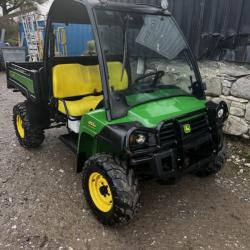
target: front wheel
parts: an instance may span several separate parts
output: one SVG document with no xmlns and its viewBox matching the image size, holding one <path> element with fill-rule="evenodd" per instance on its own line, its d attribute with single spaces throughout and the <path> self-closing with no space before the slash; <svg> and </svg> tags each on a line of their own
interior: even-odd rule
<svg viewBox="0 0 250 250">
<path fill-rule="evenodd" d="M 226 156 L 225 148 L 223 148 L 215 157 L 213 161 L 207 165 L 202 167 L 202 168 L 195 172 L 196 175 L 202 177 L 204 177 L 214 175 L 220 172 L 224 165 L 225 164 Z"/>
<path fill-rule="evenodd" d="M 99 221 L 105 225 L 111 225 L 128 223 L 134 216 L 139 206 L 140 193 L 138 189 L 138 181 L 135 177 L 133 170 L 128 168 L 123 162 L 116 159 L 110 155 L 103 154 L 99 154 L 90 158 L 86 163 L 83 170 L 83 188 L 86 199 L 91 209 Z"/>
</svg>

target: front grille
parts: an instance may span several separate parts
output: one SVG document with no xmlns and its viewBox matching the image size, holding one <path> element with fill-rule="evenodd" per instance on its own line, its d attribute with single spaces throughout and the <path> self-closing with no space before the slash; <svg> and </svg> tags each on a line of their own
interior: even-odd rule
<svg viewBox="0 0 250 250">
<path fill-rule="evenodd" d="M 207 114 L 202 114 L 195 117 L 189 119 L 185 119 L 185 121 L 180 121 L 180 123 L 182 131 L 183 138 L 185 138 L 197 135 L 201 135 L 201 134 L 209 132 L 209 123 L 208 119 Z M 190 125 L 191 130 L 189 133 L 185 133 L 185 131 L 184 126 L 188 124 L 189 125 Z"/>
<path fill-rule="evenodd" d="M 163 146 L 174 143 L 176 141 L 184 140 L 188 138 L 198 136 L 209 132 L 209 123 L 207 115 L 204 111 L 200 111 L 195 114 L 186 115 L 182 117 L 177 118 L 176 120 L 168 121 L 162 124 L 159 130 L 159 137 L 160 145 Z M 184 126 L 188 126 L 187 125 L 190 127 L 190 131 L 185 131 Z"/>
<path fill-rule="evenodd" d="M 176 139 L 175 127 L 173 122 L 166 122 L 161 126 L 159 135 L 160 141 L 160 145 L 162 146 L 173 143 Z"/>
</svg>

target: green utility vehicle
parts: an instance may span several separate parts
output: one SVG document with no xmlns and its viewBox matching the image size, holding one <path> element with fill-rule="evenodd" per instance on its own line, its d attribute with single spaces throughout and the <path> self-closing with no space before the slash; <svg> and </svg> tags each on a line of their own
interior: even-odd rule
<svg viewBox="0 0 250 250">
<path fill-rule="evenodd" d="M 93 0 L 55 0 L 48 15 L 43 62 L 15 63 L 8 63 L 7 68 L 8 87 L 23 94 L 27 100 L 14 107 L 13 119 L 17 137 L 21 145 L 28 149 L 40 146 L 44 140 L 44 130 L 52 128 L 67 127 L 67 133 L 59 138 L 77 155 L 77 172 L 83 172 L 83 188 L 86 199 L 93 212 L 102 223 L 110 225 L 126 223 L 133 217 L 138 207 L 140 195 L 137 179 L 142 175 L 153 176 L 156 180 L 166 181 L 175 179 L 187 173 L 205 176 L 215 174 L 222 168 L 225 158 L 222 127 L 228 116 L 228 109 L 226 103 L 205 102 L 205 85 L 202 81 L 197 64 L 188 45 L 174 19 L 166 9 L 143 5 L 124 4 Z M 82 29 L 88 29 L 92 34 L 87 41 L 83 37 L 84 51 L 80 54 L 59 53 L 55 29 L 59 27 L 68 27 L 76 25 L 80 33 Z M 74 48 L 75 44 L 74 36 L 64 37 L 64 48 Z"/>
</svg>

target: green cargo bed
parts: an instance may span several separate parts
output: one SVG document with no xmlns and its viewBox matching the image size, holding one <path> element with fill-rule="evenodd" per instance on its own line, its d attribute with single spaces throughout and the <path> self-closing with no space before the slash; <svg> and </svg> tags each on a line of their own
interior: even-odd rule
<svg viewBox="0 0 250 250">
<path fill-rule="evenodd" d="M 41 72 L 43 68 L 43 63 L 41 62 L 28 62 L 24 63 L 7 63 L 6 67 L 7 77 L 7 85 L 8 89 L 14 89 L 14 91 L 20 91 L 27 99 L 31 99 L 34 101 L 39 101 L 41 98 Z"/>
</svg>

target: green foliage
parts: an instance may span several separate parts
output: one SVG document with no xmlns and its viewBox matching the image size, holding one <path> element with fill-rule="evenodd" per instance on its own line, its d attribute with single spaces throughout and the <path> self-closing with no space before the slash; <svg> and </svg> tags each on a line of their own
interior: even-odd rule
<svg viewBox="0 0 250 250">
<path fill-rule="evenodd" d="M 18 45 L 18 26 L 12 18 L 10 18 L 14 16 L 7 16 L 10 14 L 17 13 L 17 16 L 19 12 L 24 12 L 31 9 L 36 9 L 36 3 L 40 4 L 46 2 L 46 0 L 0 0 L 0 12 L 2 12 L 2 15 L 7 17 L 0 20 L 0 32 L 3 28 L 6 30 L 5 41 L 6 42 L 10 43 L 12 45 Z"/>
<path fill-rule="evenodd" d="M 248 161 L 250 161 L 250 153 L 248 151 L 245 156 Z"/>
<path fill-rule="evenodd" d="M 46 0 L 0 0 L 0 8 L 2 9 L 2 13 L 4 16 L 7 15 L 12 12 L 18 10 L 24 10 L 29 8 L 36 7 L 36 3 L 42 4 L 40 3 L 46 2 Z"/>
<path fill-rule="evenodd" d="M 5 21 L 0 21 L 0 32 L 3 29 L 7 30 L 6 31 L 5 38 L 5 42 L 7 42 L 14 46 L 17 46 L 18 44 L 18 25 L 10 20 L 3 20 Z"/>
</svg>

